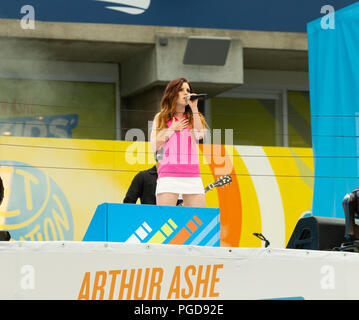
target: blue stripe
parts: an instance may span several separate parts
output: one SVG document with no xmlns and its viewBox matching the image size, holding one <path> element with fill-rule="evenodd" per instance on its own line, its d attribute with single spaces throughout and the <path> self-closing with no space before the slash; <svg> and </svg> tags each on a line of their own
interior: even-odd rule
<svg viewBox="0 0 359 320">
<path fill-rule="evenodd" d="M 206 227 L 190 244 L 194 245 L 198 245 L 203 238 L 214 228 L 219 224 L 219 213 Z"/>
<path fill-rule="evenodd" d="M 220 232 L 218 231 L 206 244 L 206 246 L 214 246 L 216 243 L 220 238 Z"/>
</svg>

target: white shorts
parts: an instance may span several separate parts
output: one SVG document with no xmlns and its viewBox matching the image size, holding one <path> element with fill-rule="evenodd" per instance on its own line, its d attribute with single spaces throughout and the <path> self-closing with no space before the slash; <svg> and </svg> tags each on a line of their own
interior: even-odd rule
<svg viewBox="0 0 359 320">
<path fill-rule="evenodd" d="M 201 177 L 162 177 L 157 180 L 156 195 L 162 193 L 167 193 L 188 194 L 205 194 L 204 189 Z"/>
</svg>

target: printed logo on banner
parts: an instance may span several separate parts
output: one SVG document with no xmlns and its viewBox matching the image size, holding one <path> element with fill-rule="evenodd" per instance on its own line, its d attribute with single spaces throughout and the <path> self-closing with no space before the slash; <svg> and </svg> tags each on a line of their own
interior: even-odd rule
<svg viewBox="0 0 359 320">
<path fill-rule="evenodd" d="M 0 161 L 0 173 L 4 182 L 5 192 L 4 200 L 0 207 L 0 228 L 9 231 L 12 239 L 26 241 L 24 240 L 40 241 L 73 240 L 73 219 L 71 209 L 67 199 L 63 192 L 53 179 L 47 175 L 44 171 L 23 162 L 11 161 Z"/>
<path fill-rule="evenodd" d="M 195 214 L 192 218 L 185 222 L 184 226 L 179 229 L 177 225 L 171 218 L 166 222 L 155 232 L 151 234 L 152 228 L 145 222 L 124 242 L 131 243 L 139 243 L 143 242 L 148 243 L 155 243 L 162 244 L 164 243 L 181 245 L 188 244 L 198 245 L 202 240 L 212 232 L 215 233 L 202 245 L 213 246 L 219 245 L 220 236 L 219 227 L 216 231 L 217 224 L 219 219 L 216 217 L 210 222 L 205 227 L 200 233 L 196 231 L 204 224 Z M 170 240 L 170 236 L 173 236 Z M 194 236 L 191 240 L 191 236 Z"/>
<path fill-rule="evenodd" d="M 0 119 L 0 131 L 2 135 L 11 136 L 40 137 L 70 138 L 72 138 L 72 133 L 73 129 L 77 126 L 78 122 L 78 114 L 71 114 L 69 115 L 41 116 L 39 117 L 27 117 L 5 118 Z"/>
<path fill-rule="evenodd" d="M 129 243 L 150 243 L 165 244 L 190 245 L 219 246 L 220 239 L 219 216 L 216 216 L 210 220 L 205 219 L 201 216 L 201 220 L 195 213 L 190 219 L 186 218 L 180 219 L 177 217 L 168 218 L 164 223 L 163 220 L 153 219 L 151 222 L 145 221 L 142 224 L 135 228 L 133 232 L 124 242 Z M 126 234 L 125 229 L 122 233 Z M 156 223 L 156 227 L 152 225 Z"/>
<path fill-rule="evenodd" d="M 97 207 L 96 211 L 92 219 L 84 236 L 83 241 L 105 241 L 135 243 L 147 243 L 166 244 L 187 245 L 210 246 L 220 246 L 220 214 L 219 209 L 213 208 L 167 207 L 152 205 L 144 205 L 113 203 L 103 203 Z M 132 214 L 123 214 L 127 212 Z"/>
<path fill-rule="evenodd" d="M 134 15 L 142 14 L 143 13 L 149 8 L 150 4 L 150 0 L 96 0 L 94 1 L 109 2 L 107 3 L 122 5 L 120 6 L 107 6 L 104 8 L 108 9 L 118 11 Z"/>
<path fill-rule="evenodd" d="M 182 245 L 193 235 L 202 224 L 202 222 L 195 214 L 193 218 L 186 222 L 184 227 L 178 229 L 177 224 L 171 218 L 166 222 L 150 237 L 146 239 L 148 235 L 152 232 L 152 228 L 145 222 L 124 242 L 131 243 L 140 243 L 143 241 L 147 243 L 156 243 L 160 244 L 165 243 L 174 244 L 178 244 Z M 171 236 L 173 232 L 176 232 L 175 236 L 169 241 L 165 241 Z"/>
</svg>

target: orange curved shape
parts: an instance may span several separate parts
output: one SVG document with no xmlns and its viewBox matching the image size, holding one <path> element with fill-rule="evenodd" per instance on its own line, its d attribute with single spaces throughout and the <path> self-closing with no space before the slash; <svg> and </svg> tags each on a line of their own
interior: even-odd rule
<svg viewBox="0 0 359 320">
<path fill-rule="evenodd" d="M 229 155 L 226 154 L 225 146 L 213 145 L 212 144 L 211 153 L 203 152 L 203 146 L 201 143 L 199 147 L 209 166 L 215 180 L 226 173 L 232 177 L 232 184 L 217 188 L 220 211 L 220 224 L 221 228 L 220 243 L 220 247 L 238 247 L 240 242 L 242 221 L 242 207 L 240 190 L 234 166 Z M 225 163 L 231 163 L 230 170 L 220 175 L 215 174 L 221 167 L 225 168 Z M 224 164 L 219 164 L 218 157 L 221 157 L 221 161 Z M 220 154 L 216 151 L 220 149 Z M 216 161 L 213 159 L 216 157 Z"/>
</svg>

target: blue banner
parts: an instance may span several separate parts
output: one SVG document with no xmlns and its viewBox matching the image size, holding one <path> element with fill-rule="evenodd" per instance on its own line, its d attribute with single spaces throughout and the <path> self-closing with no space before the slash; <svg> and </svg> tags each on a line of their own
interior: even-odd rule
<svg viewBox="0 0 359 320">
<path fill-rule="evenodd" d="M 323 6 L 328 5 L 328 0 L 250 0 L 229 0 L 225 1 L 211 0 L 182 1 L 166 0 L 77 0 L 73 1 L 67 0 L 31 0 L 26 2 L 18 0 L 2 0 L 0 6 L 0 18 L 13 19 L 21 19 L 24 15 L 21 11 L 22 6 L 31 5 L 35 11 L 35 20 L 55 22 L 92 23 L 125 24 L 207 28 L 253 30 L 295 32 L 306 32 L 306 23 L 322 16 L 321 10 Z M 337 0 L 333 4 L 335 11 L 357 1 L 354 0 Z"/>
<path fill-rule="evenodd" d="M 78 123 L 78 114 L 69 114 L 67 115 L 41 116 L 33 117 L 22 117 L 4 118 L 0 118 L 0 131 L 2 135 L 11 136 L 39 137 L 72 138 L 72 132 L 76 127 Z"/>
<path fill-rule="evenodd" d="M 359 78 L 357 74 L 359 67 L 359 2 L 341 10 L 325 22 L 319 19 L 308 24 L 309 67 L 311 115 L 315 177 L 312 213 L 316 216 L 336 217 L 341 218 L 345 216 L 342 206 L 342 201 L 346 193 L 350 192 L 359 185 L 358 172 L 359 142 Z"/>
<path fill-rule="evenodd" d="M 206 246 L 220 246 L 220 210 L 217 208 L 201 208 L 185 207 L 127 204 L 105 203 L 98 206 L 85 234 L 83 241 L 104 241 L 134 243 L 147 243 Z"/>
</svg>

